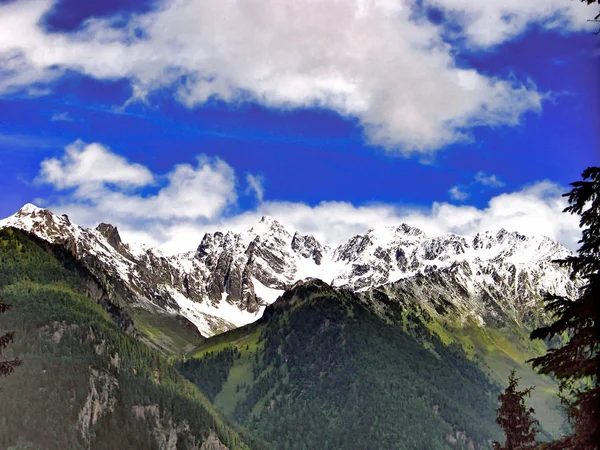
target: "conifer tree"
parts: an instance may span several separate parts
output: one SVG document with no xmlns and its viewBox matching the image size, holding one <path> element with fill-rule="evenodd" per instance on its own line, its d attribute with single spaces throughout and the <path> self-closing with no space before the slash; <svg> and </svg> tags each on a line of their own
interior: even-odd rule
<svg viewBox="0 0 600 450">
<path fill-rule="evenodd" d="M 0 335 L 0 377 L 9 375 L 13 372 L 15 367 L 19 366 L 21 363 L 20 359 L 6 360 L 3 356 L 3 351 L 9 344 L 13 342 L 14 338 L 14 332 L 8 332 L 3 335 Z M 0 298 L 0 314 L 5 313 L 11 306 L 7 304 Z"/>
<path fill-rule="evenodd" d="M 566 450 L 597 450 L 600 446 L 600 388 L 599 383 L 600 363 L 600 167 L 590 167 L 582 173 L 583 180 L 572 183 L 573 189 L 567 194 L 569 205 L 564 212 L 579 215 L 582 232 L 581 246 L 576 255 L 557 262 L 572 268 L 572 278 L 581 280 L 583 285 L 576 300 L 554 295 L 546 295 L 546 310 L 551 313 L 555 321 L 551 325 L 532 331 L 531 338 L 547 339 L 557 336 L 565 338 L 566 343 L 559 347 L 548 350 L 546 354 L 531 361 L 540 373 L 552 375 L 561 382 L 561 397 L 573 429 L 573 434 L 555 442 L 551 448 Z"/>
<path fill-rule="evenodd" d="M 537 444 L 535 440 L 536 435 L 539 431 L 535 426 L 540 423 L 533 416 L 534 412 L 534 408 L 527 408 L 525 404 L 525 397 L 529 397 L 534 388 L 530 387 L 520 391 L 518 389 L 518 379 L 515 375 L 514 368 L 509 376 L 509 384 L 505 390 L 499 395 L 500 406 L 497 410 L 498 415 L 496 421 L 504 431 L 506 437 L 504 446 L 495 440 L 492 447 L 496 450 L 522 450 L 534 448 Z"/>
</svg>

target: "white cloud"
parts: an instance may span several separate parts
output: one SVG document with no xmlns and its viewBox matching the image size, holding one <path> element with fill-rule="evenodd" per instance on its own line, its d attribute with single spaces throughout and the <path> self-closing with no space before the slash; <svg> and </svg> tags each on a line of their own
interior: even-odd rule
<svg viewBox="0 0 600 450">
<path fill-rule="evenodd" d="M 75 120 L 70 116 L 69 112 L 63 112 L 61 113 L 54 113 L 51 117 L 50 121 L 65 121 L 69 122 Z"/>
<path fill-rule="evenodd" d="M 169 173 L 161 177 L 154 175 L 144 166 L 130 162 L 98 143 L 88 144 L 78 141 L 65 148 L 65 153 L 59 158 L 53 158 L 42 161 L 38 181 L 52 185 L 59 191 L 71 189 L 59 204 L 65 209 L 72 210 L 89 226 L 91 218 L 104 217 L 103 221 L 112 221 L 120 223 L 141 223 L 145 221 L 196 220 L 210 220 L 216 218 L 230 205 L 236 203 L 235 176 L 233 169 L 220 159 L 198 156 L 195 166 L 187 164 L 176 165 Z M 148 191 L 143 193 L 132 191 L 133 188 L 144 188 Z M 154 192 L 154 183 L 162 185 Z"/>
<path fill-rule="evenodd" d="M 221 218 L 213 222 L 196 225 L 189 223 L 179 223 L 171 227 L 162 227 L 152 239 L 168 253 L 174 253 L 192 250 L 199 244 L 205 232 L 232 230 L 236 232 L 248 230 L 258 222 L 263 214 L 277 219 L 291 231 L 298 231 L 304 234 L 312 234 L 322 242 L 333 246 L 341 244 L 353 236 L 376 226 L 392 226 L 404 223 L 417 227 L 434 236 L 449 233 L 472 235 L 486 230 L 495 231 L 504 228 L 510 231 L 518 231 L 527 235 L 544 235 L 554 239 L 573 250 L 577 249 L 580 236 L 577 218 L 561 212 L 567 204 L 561 196 L 565 189 L 548 181 L 541 181 L 514 192 L 502 194 L 491 199 L 486 207 L 480 209 L 473 206 L 433 202 L 430 207 L 398 207 L 387 204 L 378 204 L 357 206 L 347 202 L 322 202 L 315 206 L 289 202 L 265 202 L 255 210 L 231 217 Z M 124 235 L 136 239 L 145 238 L 137 230 L 127 230 Z"/>
<path fill-rule="evenodd" d="M 456 185 L 452 187 L 448 190 L 450 197 L 454 200 L 462 201 L 467 199 L 470 195 L 469 193 L 464 190 L 464 186 L 458 185 Z"/>
<path fill-rule="evenodd" d="M 480 186 L 480 190 L 493 189 L 505 186 L 505 183 L 497 176 L 493 174 L 488 174 L 482 171 L 478 171 L 474 176 L 472 181 L 466 185 L 462 184 L 455 185 L 449 189 L 448 193 L 453 200 L 463 201 L 469 198 L 470 194 L 469 190 L 476 186 Z"/>
<path fill-rule="evenodd" d="M 593 25 L 586 21 L 595 15 L 595 11 L 579 0 L 546 0 L 542 1 L 512 0 L 487 0 L 483 1 L 463 0 L 426 0 L 426 4 L 436 6 L 447 12 L 455 20 L 462 25 L 464 36 L 469 44 L 478 47 L 489 47 L 500 44 L 517 36 L 524 32 L 530 24 L 536 24 L 548 30 L 556 29 L 562 32 L 568 32 L 593 29 Z"/>
<path fill-rule="evenodd" d="M 140 241 L 160 247 L 168 254 L 192 250 L 199 244 L 205 231 L 244 231 L 256 224 L 262 215 L 271 215 L 293 231 L 312 234 L 325 244 L 336 245 L 373 227 L 407 223 L 433 235 L 448 233 L 471 235 L 481 231 L 504 228 L 531 235 L 544 234 L 575 250 L 580 235 L 577 218 L 561 212 L 567 204 L 561 195 L 566 189 L 548 181 L 541 181 L 514 192 L 501 194 L 492 198 L 485 208 L 436 202 L 427 207 L 397 206 L 386 204 L 353 205 L 347 202 L 322 202 L 314 206 L 293 202 L 273 201 L 261 202 L 255 209 L 236 214 L 236 177 L 233 169 L 222 160 L 198 157 L 195 165 L 179 164 L 164 176 L 153 174 L 145 167 L 127 161 L 99 144 L 84 144 L 79 141 L 67 147 L 63 156 L 42 162 L 39 179 L 53 185 L 62 196 L 58 201 L 46 202 L 46 206 L 59 213 L 67 213 L 74 222 L 91 228 L 101 222 L 109 222 L 118 226 L 125 240 Z M 94 161 L 99 153 L 113 164 L 96 165 L 96 171 L 90 172 L 85 162 Z M 125 182 L 128 172 L 136 176 Z"/>
<path fill-rule="evenodd" d="M 478 171 L 475 175 L 474 179 L 476 183 L 486 187 L 495 188 L 501 187 L 506 184 L 501 180 L 494 174 L 488 174 L 482 171 Z"/>
<path fill-rule="evenodd" d="M 501 194 L 491 199 L 485 208 L 479 209 L 473 206 L 433 202 L 430 208 L 398 207 L 384 204 L 378 205 L 356 206 L 343 202 L 324 202 L 314 207 L 290 203 L 265 203 L 256 214 L 266 213 L 275 217 L 292 228 L 305 233 L 311 233 L 331 244 L 339 244 L 355 234 L 376 226 L 406 223 L 420 228 L 433 236 L 451 232 L 459 234 L 472 235 L 480 231 L 505 229 L 531 235 L 545 235 L 561 242 L 570 248 L 575 249 L 580 236 L 577 219 L 562 212 L 567 203 L 561 195 L 565 189 L 548 181 L 541 181 L 514 192 Z"/>
<path fill-rule="evenodd" d="M 247 195 L 253 193 L 256 197 L 259 202 L 263 201 L 265 189 L 264 188 L 264 176 L 260 175 L 247 174 L 246 176 L 247 188 L 245 192 Z"/>
<path fill-rule="evenodd" d="M 298 231 L 304 234 L 312 234 L 322 242 L 335 247 L 353 236 L 376 226 L 394 226 L 403 223 L 418 227 L 433 236 L 448 233 L 471 235 L 487 230 L 496 231 L 503 228 L 529 235 L 544 235 L 554 239 L 573 250 L 577 249 L 580 236 L 577 218 L 561 212 L 566 203 L 560 195 L 565 189 L 544 180 L 519 191 L 500 195 L 491 199 L 485 208 L 434 202 L 429 208 L 406 207 L 400 208 L 386 204 L 357 206 L 347 202 L 323 202 L 315 206 L 289 202 L 265 202 L 255 210 L 230 217 L 222 217 L 210 222 L 177 221 L 171 224 L 151 223 L 138 226 L 128 223 L 119 223 L 119 229 L 125 241 L 132 240 L 158 246 L 169 254 L 193 250 L 199 245 L 205 232 L 222 231 L 244 232 L 256 224 L 263 215 L 269 215 L 284 224 L 291 232 Z M 86 210 L 94 219 L 94 224 L 102 220 L 97 211 Z M 72 219 L 73 211 L 64 208 L 59 212 L 67 212 Z"/>
<path fill-rule="evenodd" d="M 125 26 L 112 19 L 89 19 L 80 30 L 70 33 L 47 32 L 42 26 L 43 18 L 54 6 L 53 0 L 24 0 L 0 5 L 0 94 L 47 84 L 61 77 L 68 69 L 99 79 L 129 79 L 134 93 L 129 101 L 152 101 L 152 93 L 165 88 L 184 104 L 194 108 L 214 96 L 229 102 L 253 100 L 269 107 L 284 108 L 324 107 L 358 119 L 371 143 L 406 152 L 431 153 L 447 144 L 468 138 L 470 129 L 477 126 L 516 125 L 526 112 L 540 112 L 544 96 L 531 81 L 491 76 L 457 64 L 455 59 L 458 49 L 443 41 L 444 27 L 432 24 L 420 14 L 415 0 L 300 0 L 292 2 L 280 0 L 165 0 L 158 3 L 156 11 L 135 16 Z M 570 29 L 582 28 L 585 23 L 574 1 L 554 0 L 543 3 L 512 0 L 504 7 L 499 1 L 429 0 L 458 15 L 464 25 L 467 38 L 478 44 L 498 43 L 513 37 L 528 24 L 543 20 L 547 27 L 566 20 Z M 501 19 L 505 14 L 514 19 L 510 27 Z M 489 17 L 498 19 L 498 23 L 488 24 Z"/>
<path fill-rule="evenodd" d="M 153 183 L 153 176 L 149 170 L 140 164 L 131 164 L 124 158 L 112 152 L 107 148 L 98 143 L 86 144 L 81 141 L 76 141 L 66 147 L 63 155 L 59 158 L 52 158 L 44 160 L 41 164 L 39 180 L 43 182 L 52 184 L 61 189 L 77 187 L 83 191 L 108 184 L 117 185 L 121 187 L 138 187 Z"/>
</svg>

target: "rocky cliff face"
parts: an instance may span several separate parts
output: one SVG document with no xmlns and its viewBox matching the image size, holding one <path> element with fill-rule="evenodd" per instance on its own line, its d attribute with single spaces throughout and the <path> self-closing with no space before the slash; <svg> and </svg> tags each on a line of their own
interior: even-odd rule
<svg viewBox="0 0 600 450">
<path fill-rule="evenodd" d="M 95 230 L 82 228 L 70 222 L 68 218 L 31 205 L 26 205 L 14 215 L 0 222 L 0 226 L 20 228 L 50 242 L 61 244 L 87 266 L 106 285 L 107 290 L 134 308 L 143 308 L 157 314 L 180 315 L 192 322 L 205 337 L 258 320 L 266 306 L 297 281 L 309 277 L 318 278 L 334 286 L 368 294 L 375 288 L 387 296 L 415 299 L 431 311 L 454 310 L 458 318 L 472 316 L 483 322 L 504 320 L 507 316 L 518 321 L 532 320 L 532 310 L 545 291 L 574 296 L 576 288 L 565 270 L 552 261 L 570 254 L 567 249 L 547 237 L 533 237 L 506 231 L 480 233 L 473 237 L 452 235 L 430 237 L 420 230 L 405 224 L 370 230 L 333 249 L 320 243 L 315 237 L 291 233 L 275 220 L 265 217 L 253 228 L 243 233 L 221 232 L 207 233 L 195 251 L 169 257 L 154 248 L 137 249 L 122 242 L 116 227 L 101 223 Z"/>
</svg>

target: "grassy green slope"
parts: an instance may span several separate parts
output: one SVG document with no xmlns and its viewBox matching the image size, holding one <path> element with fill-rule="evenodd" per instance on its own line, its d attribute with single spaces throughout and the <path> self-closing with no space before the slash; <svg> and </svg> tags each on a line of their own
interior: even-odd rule
<svg viewBox="0 0 600 450">
<path fill-rule="evenodd" d="M 351 293 L 336 291 L 319 282 L 310 282 L 298 286 L 269 308 L 258 323 L 210 339 L 198 348 L 193 356 L 208 358 L 235 346 L 237 357 L 227 362 L 227 375 L 216 380 L 221 387 L 214 403 L 219 409 L 247 426 L 278 449 L 362 449 L 366 448 L 423 449 L 467 448 L 470 441 L 486 449 L 489 438 L 498 438 L 498 430 L 494 424 L 496 388 L 457 345 L 446 346 L 418 321 L 410 321 L 410 334 L 400 326 L 388 324 L 372 313 Z M 418 334 L 427 335 L 429 350 L 414 338 Z M 223 373 L 215 365 L 215 370 L 206 374 Z"/>
<path fill-rule="evenodd" d="M 169 316 L 154 314 L 142 309 L 133 309 L 131 313 L 135 328 L 142 334 L 141 339 L 149 344 L 149 345 L 167 355 L 180 356 L 192 350 L 206 339 L 199 334 L 199 333 L 194 325 L 179 316 Z"/>
<path fill-rule="evenodd" d="M 547 345 L 540 340 L 532 341 L 529 337 L 531 327 L 544 319 L 537 313 L 532 314 L 538 318 L 525 325 L 517 323 L 508 316 L 504 321 L 482 325 L 473 318 L 469 319 L 469 312 L 448 308 L 434 309 L 423 305 L 421 300 L 401 292 L 392 292 L 389 296 L 385 290 L 378 290 L 360 296 L 370 308 L 377 310 L 379 314 L 391 323 L 399 324 L 407 331 L 413 333 L 407 326 L 409 317 L 422 323 L 446 344 L 458 344 L 464 349 L 470 359 L 478 364 L 491 380 L 505 387 L 511 370 L 516 369 L 522 387 L 536 386 L 531 397 L 527 399 L 527 404 L 535 409 L 537 418 L 541 421 L 542 431 L 538 436 L 540 440 L 549 440 L 563 435 L 567 430 L 565 416 L 557 395 L 558 385 L 548 377 L 537 374 L 526 361 L 544 353 Z M 435 304 L 435 288 L 433 298 L 425 301 L 425 305 Z M 416 335 L 427 342 L 427 335 Z M 540 312 L 544 306 L 540 304 L 536 307 Z"/>
<path fill-rule="evenodd" d="M 470 323 L 460 326 L 453 326 L 447 323 L 443 326 L 438 322 L 433 320 L 427 322 L 428 328 L 435 333 L 446 343 L 459 343 L 473 360 L 477 361 L 490 378 L 505 386 L 510 372 L 513 368 L 517 371 L 521 387 L 536 386 L 531 396 L 527 400 L 527 404 L 535 409 L 535 415 L 542 427 L 540 438 L 545 439 L 557 438 L 567 432 L 565 416 L 558 397 L 558 386 L 551 378 L 537 374 L 531 367 L 528 360 L 545 352 L 545 344 L 541 341 L 532 341 L 529 337 L 529 331 L 519 326 L 515 323 L 509 324 L 501 328 L 483 327 L 475 323 Z"/>
<path fill-rule="evenodd" d="M 16 332 L 15 342 L 5 356 L 18 355 L 24 362 L 13 375 L 0 380 L 0 447 L 59 449 L 108 448 L 112 449 L 167 448 L 177 440 L 177 448 L 198 448 L 204 440 L 218 440 L 231 449 L 248 449 L 237 433 L 227 425 L 202 393 L 178 373 L 165 357 L 122 331 L 103 308 L 88 297 L 91 287 L 84 270 L 73 260 L 58 259 L 52 246 L 18 231 L 6 229 L 0 231 L 0 296 L 13 307 L 0 317 L 0 333 L 10 329 Z"/>
</svg>

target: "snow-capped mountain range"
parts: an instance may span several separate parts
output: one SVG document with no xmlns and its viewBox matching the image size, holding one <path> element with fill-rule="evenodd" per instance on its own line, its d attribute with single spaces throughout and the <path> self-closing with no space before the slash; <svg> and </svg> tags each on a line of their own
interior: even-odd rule
<svg viewBox="0 0 600 450">
<path fill-rule="evenodd" d="M 450 234 L 434 237 L 427 236 L 423 231 L 405 224 L 394 227 L 375 228 L 335 248 L 323 245 L 313 236 L 292 233 L 274 219 L 264 216 L 257 225 L 243 233 L 207 233 L 195 251 L 168 257 L 157 249 L 123 243 L 116 228 L 102 223 L 95 229 L 85 229 L 71 222 L 68 217 L 28 204 L 12 216 L 0 221 L 0 228 L 12 227 L 29 232 L 46 241 L 64 246 L 93 273 L 133 308 L 143 308 L 158 314 L 181 315 L 193 323 L 205 337 L 255 321 L 261 316 L 265 307 L 296 282 L 309 277 L 318 278 L 336 287 L 343 287 L 367 295 L 374 288 L 391 296 L 410 293 L 434 312 L 440 309 L 430 297 L 447 295 L 455 315 L 472 316 L 482 323 L 507 315 L 521 321 L 528 307 L 536 303 L 545 291 L 572 296 L 577 290 L 566 269 L 551 261 L 571 254 L 566 248 L 549 238 L 541 236 L 528 236 L 506 231 L 480 233 L 472 237 Z M 437 279 L 433 286 L 423 288 Z"/>
</svg>

